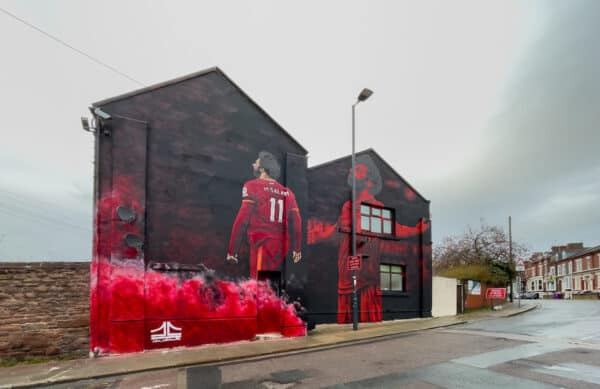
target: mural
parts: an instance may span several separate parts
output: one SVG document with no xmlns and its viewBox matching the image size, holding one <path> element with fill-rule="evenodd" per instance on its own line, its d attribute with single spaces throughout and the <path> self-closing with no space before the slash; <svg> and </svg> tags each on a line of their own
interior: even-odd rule
<svg viewBox="0 0 600 389">
<path fill-rule="evenodd" d="M 103 256 L 92 264 L 92 274 L 98 274 L 99 266 L 104 280 L 99 286 L 97 277 L 91 286 L 92 323 L 96 323 L 90 345 L 91 350 L 98 353 L 121 353 L 141 351 L 147 349 L 226 342 L 252 339 L 256 334 L 266 332 L 279 332 L 285 336 L 301 336 L 306 334 L 306 324 L 297 316 L 302 307 L 288 303 L 273 290 L 268 283 L 255 280 L 230 281 L 219 278 L 215 271 L 200 264 L 192 267 L 171 263 L 148 269 L 135 260 L 143 252 L 128 242 L 134 233 L 140 233 L 133 218 L 123 221 L 119 215 L 126 206 L 134 216 L 142 211 L 137 202 L 131 199 L 136 197 L 134 191 L 135 185 L 126 177 L 115 177 L 113 195 L 105 197 L 98 203 L 96 221 L 114 220 L 123 225 L 112 230 L 110 236 L 95 243 L 99 252 L 112 252 L 110 256 Z M 107 316 L 107 320 L 99 320 L 98 313 Z"/>
<path fill-rule="evenodd" d="M 348 200 L 343 203 L 340 214 L 336 223 L 331 223 L 315 218 L 308 219 L 308 244 L 314 244 L 324 240 L 331 240 L 338 247 L 337 256 L 337 323 L 348 323 L 352 321 L 352 309 L 353 271 L 348 270 L 349 257 L 352 253 L 351 240 L 352 212 L 354 212 L 357 222 L 357 231 L 361 230 L 361 204 L 383 208 L 387 205 L 376 198 L 382 189 L 382 178 L 379 170 L 370 155 L 358 155 L 354 172 L 350 171 L 347 177 L 347 184 L 351 187 L 353 173 L 356 180 L 356 208 L 352 211 L 352 201 Z M 363 257 L 361 268 L 357 272 L 357 288 L 359 299 L 360 321 L 365 322 L 382 321 L 382 311 L 380 283 L 380 259 L 386 257 L 397 257 L 407 254 L 408 249 L 405 243 L 395 240 L 380 239 L 382 234 L 366 233 L 357 234 L 357 254 Z M 406 226 L 396 222 L 390 231 L 390 235 L 400 238 L 419 236 L 428 229 L 428 225 L 421 220 L 414 226 Z"/>
<path fill-rule="evenodd" d="M 252 167 L 256 179 L 245 183 L 242 190 L 242 204 L 233 225 L 226 260 L 238 263 L 238 251 L 243 233 L 247 233 L 247 242 L 250 246 L 250 277 L 256 280 L 260 271 L 280 271 L 290 245 L 290 235 L 287 230 L 291 227 L 293 232 L 293 262 L 298 263 L 301 259 L 302 232 L 300 211 L 293 192 L 276 181 L 280 175 L 280 165 L 276 159 L 271 153 L 262 151 Z"/>
<path fill-rule="evenodd" d="M 352 212 L 349 191 L 349 157 L 315 168 L 307 169 L 307 151 L 223 73 L 215 68 L 93 104 L 113 118 L 96 120 L 100 129 L 95 133 L 95 209 L 93 257 L 91 267 L 90 347 L 93 353 L 124 353 L 149 349 L 248 340 L 261 333 L 275 332 L 287 336 L 301 336 L 316 322 L 349 322 L 351 309 L 352 274 L 347 270 Z M 365 257 L 358 276 L 362 322 L 430 315 L 431 263 L 429 216 L 429 204 L 372 151 L 359 153 L 354 174 L 357 180 L 359 204 L 389 208 L 395 215 L 392 234 L 360 233 L 358 239 L 358 252 Z M 403 293 L 389 294 L 380 288 L 381 263 L 405 267 Z M 360 206 L 353 210 L 360 220 Z"/>
</svg>

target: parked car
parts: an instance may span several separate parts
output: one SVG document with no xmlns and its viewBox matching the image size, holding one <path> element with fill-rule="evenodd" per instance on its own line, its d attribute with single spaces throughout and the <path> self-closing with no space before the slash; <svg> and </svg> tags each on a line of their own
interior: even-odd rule
<svg viewBox="0 0 600 389">
<path fill-rule="evenodd" d="M 526 299 L 539 299 L 539 293 L 537 292 L 533 292 L 532 291 L 524 293 L 523 298 Z"/>
</svg>

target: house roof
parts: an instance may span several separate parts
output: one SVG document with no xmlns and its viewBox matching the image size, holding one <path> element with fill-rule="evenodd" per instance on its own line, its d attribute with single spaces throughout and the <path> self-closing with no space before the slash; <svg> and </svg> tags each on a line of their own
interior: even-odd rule
<svg viewBox="0 0 600 389">
<path fill-rule="evenodd" d="M 402 181 L 416 194 L 424 201 L 430 203 L 430 200 L 428 200 L 421 194 L 406 180 L 402 176 L 384 159 L 372 148 L 369 148 L 355 153 L 357 156 L 363 154 L 373 154 L 382 162 Z M 315 170 L 320 169 L 332 164 L 351 157 L 351 155 L 346 155 L 333 160 L 316 165 L 309 168 L 308 170 Z"/>
<path fill-rule="evenodd" d="M 309 152 L 293 137 L 274 119 L 240 87 L 218 67 L 212 67 L 173 79 L 155 84 L 129 92 L 99 101 L 92 104 L 92 107 L 101 107 L 111 103 L 130 98 L 139 95 L 152 92 L 156 90 L 189 80 L 207 75 L 211 73 L 216 73 L 222 76 L 230 83 L 244 96 L 254 105 L 267 117 L 290 139 L 306 154 Z"/>
<path fill-rule="evenodd" d="M 574 252 L 569 255 L 561 260 L 561 261 L 571 259 L 578 258 L 586 255 L 595 253 L 596 252 L 600 252 L 600 245 L 580 250 Z"/>
</svg>

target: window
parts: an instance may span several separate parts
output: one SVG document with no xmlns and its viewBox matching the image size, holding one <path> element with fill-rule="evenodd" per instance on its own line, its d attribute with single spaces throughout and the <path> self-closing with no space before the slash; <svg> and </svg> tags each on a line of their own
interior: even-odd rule
<svg viewBox="0 0 600 389">
<path fill-rule="evenodd" d="M 384 264 L 380 264 L 380 282 L 382 291 L 404 291 L 405 279 L 404 281 L 405 273 L 405 266 L 399 265 Z"/>
<path fill-rule="evenodd" d="M 582 270 L 582 259 L 580 258 L 578 259 L 576 259 L 576 272 L 581 272 Z"/>
<path fill-rule="evenodd" d="M 362 231 L 368 231 L 383 234 L 393 234 L 393 213 L 391 209 L 382 208 L 365 204 L 361 204 L 360 210 L 361 214 L 360 227 Z"/>
<path fill-rule="evenodd" d="M 543 288 L 543 282 L 542 280 L 538 280 L 538 290 L 542 290 Z"/>
<path fill-rule="evenodd" d="M 585 270 L 588 270 L 592 268 L 591 263 L 591 259 L 588 255 L 586 258 L 586 263 Z"/>
</svg>

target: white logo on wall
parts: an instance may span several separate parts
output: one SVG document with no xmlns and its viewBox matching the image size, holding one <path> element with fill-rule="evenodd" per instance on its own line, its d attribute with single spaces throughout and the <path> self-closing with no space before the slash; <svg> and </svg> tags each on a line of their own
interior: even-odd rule
<svg viewBox="0 0 600 389">
<path fill-rule="evenodd" d="M 177 341 L 181 340 L 182 335 L 181 328 L 175 326 L 169 321 L 164 321 L 160 327 L 155 329 L 151 330 L 151 339 L 152 343 L 156 343 L 172 341 Z"/>
</svg>

